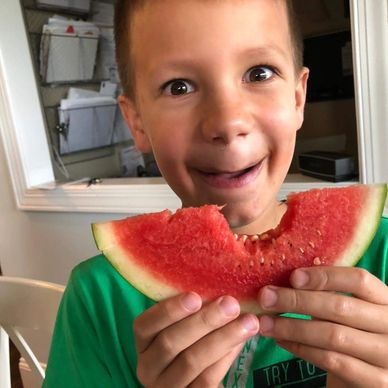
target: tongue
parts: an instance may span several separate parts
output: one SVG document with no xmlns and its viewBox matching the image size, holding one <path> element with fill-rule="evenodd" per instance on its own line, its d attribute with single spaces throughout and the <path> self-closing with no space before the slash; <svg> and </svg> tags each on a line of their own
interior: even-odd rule
<svg viewBox="0 0 388 388">
<path fill-rule="evenodd" d="M 237 172 L 231 173 L 225 173 L 213 174 L 216 176 L 222 179 L 232 179 L 242 175 L 243 174 L 248 170 L 242 170 Z"/>
</svg>

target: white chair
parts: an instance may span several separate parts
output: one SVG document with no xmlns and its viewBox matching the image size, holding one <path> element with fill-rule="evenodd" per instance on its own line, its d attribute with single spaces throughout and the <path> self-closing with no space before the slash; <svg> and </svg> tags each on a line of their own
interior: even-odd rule
<svg viewBox="0 0 388 388">
<path fill-rule="evenodd" d="M 45 373 L 37 358 L 18 329 L 35 329 L 42 330 L 48 333 L 51 337 L 60 301 L 65 287 L 60 285 L 46 282 L 28 279 L 12 277 L 0 276 L 0 388 L 11 388 L 10 375 L 9 350 L 9 337 L 29 366 L 33 374 L 41 384 L 43 381 Z"/>
</svg>

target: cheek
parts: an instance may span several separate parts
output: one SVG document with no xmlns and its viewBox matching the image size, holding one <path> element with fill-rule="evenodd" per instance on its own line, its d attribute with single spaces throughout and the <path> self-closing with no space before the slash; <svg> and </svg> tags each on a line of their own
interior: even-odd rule
<svg viewBox="0 0 388 388">
<path fill-rule="evenodd" d="M 164 168 L 172 166 L 179 160 L 179 156 L 181 152 L 180 145 L 175 142 L 171 141 L 172 136 L 167 134 L 164 136 L 151 136 L 152 147 L 154 151 L 154 155 L 157 162 L 160 168 Z"/>
<path fill-rule="evenodd" d="M 184 162 L 186 153 L 187 143 L 183 137 L 183 133 L 173 128 L 171 123 L 168 125 L 164 125 L 161 121 L 150 123 L 146 130 L 151 143 L 155 159 L 161 171 L 164 176 L 171 174 L 179 174 Z"/>
<path fill-rule="evenodd" d="M 179 152 L 179 147 L 175 147 L 173 140 L 175 137 L 175 124 L 168 119 L 156 109 L 152 106 L 144 107 L 143 105 L 142 118 L 143 128 L 151 144 L 155 157 L 157 152 L 162 157 L 169 156 L 173 157 L 178 150 Z"/>
<path fill-rule="evenodd" d="M 296 117 L 295 113 L 290 109 L 284 109 L 284 107 L 289 107 L 290 105 L 288 101 L 288 106 L 285 102 L 284 105 L 279 105 L 275 108 L 269 109 L 268 112 L 272 112 L 267 117 L 267 124 L 265 134 L 271 157 L 271 169 L 274 173 L 275 169 L 284 176 L 287 172 L 293 156 L 294 152 L 297 129 Z"/>
<path fill-rule="evenodd" d="M 193 138 L 195 130 L 194 118 L 191 112 L 187 112 L 183 109 L 163 109 L 159 107 L 151 107 L 144 116 L 144 123 L 146 131 L 153 146 L 153 148 L 169 159 L 179 158 L 186 153 L 188 149 L 193 142 Z"/>
<path fill-rule="evenodd" d="M 269 110 L 267 111 L 271 113 L 267 116 L 267 125 L 268 131 L 266 131 L 266 135 L 269 137 L 271 146 L 282 150 L 286 150 L 293 147 L 295 140 L 298 127 L 297 126 L 295 113 L 289 109 L 284 109 L 283 110 L 281 106 L 276 109 Z"/>
</svg>

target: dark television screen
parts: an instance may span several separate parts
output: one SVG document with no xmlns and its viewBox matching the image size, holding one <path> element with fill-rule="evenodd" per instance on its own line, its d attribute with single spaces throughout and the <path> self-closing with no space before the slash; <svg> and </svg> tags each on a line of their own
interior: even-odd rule
<svg viewBox="0 0 388 388">
<path fill-rule="evenodd" d="M 345 31 L 337 33 L 309 38 L 304 41 L 305 48 L 304 53 L 304 64 L 310 69 L 310 73 L 308 86 L 307 101 L 311 102 L 317 101 L 341 99 L 354 97 L 354 89 L 352 59 L 351 40 L 351 35 L 350 31 Z"/>
</svg>

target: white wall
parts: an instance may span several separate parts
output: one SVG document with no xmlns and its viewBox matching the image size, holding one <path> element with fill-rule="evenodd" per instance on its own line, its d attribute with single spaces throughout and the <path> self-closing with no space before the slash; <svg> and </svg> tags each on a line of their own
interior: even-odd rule
<svg viewBox="0 0 388 388">
<path fill-rule="evenodd" d="M 25 277 L 53 282 L 61 284 L 66 284 L 72 268 L 81 261 L 98 253 L 92 235 L 90 226 L 92 222 L 117 218 L 123 218 L 123 214 L 63 213 L 21 211 L 17 209 L 8 168 L 5 157 L 2 141 L 0 136 L 0 263 L 3 275 Z M 23 334 L 38 358 L 44 365 L 47 361 L 51 339 L 46 332 L 39 331 L 23 330 Z M 40 386 L 34 382 L 32 372 L 25 366 L 22 371 L 24 382 L 28 384 L 28 388 L 34 388 Z"/>
<path fill-rule="evenodd" d="M 70 213 L 26 212 L 18 210 L 15 203 L 11 181 L 0 136 L 0 263 L 4 275 L 19 276 L 65 284 L 72 268 L 81 261 L 98 253 L 93 240 L 90 225 L 93 222 L 123 217 L 124 215 L 116 214 Z"/>
</svg>

